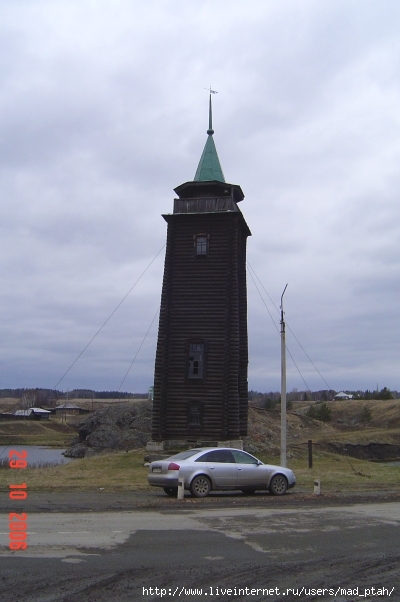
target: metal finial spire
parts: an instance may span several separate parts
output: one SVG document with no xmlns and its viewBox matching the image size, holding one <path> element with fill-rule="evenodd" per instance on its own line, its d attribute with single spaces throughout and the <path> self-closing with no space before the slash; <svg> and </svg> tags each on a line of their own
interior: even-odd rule
<svg viewBox="0 0 400 602">
<path fill-rule="evenodd" d="M 209 101 L 209 129 L 207 130 L 207 134 L 209 135 L 213 135 L 214 131 L 212 127 L 212 107 L 211 94 L 210 92 Z"/>
<path fill-rule="evenodd" d="M 218 91 L 212 90 L 210 85 L 210 89 L 206 88 L 209 92 L 210 97 L 209 100 L 209 128 L 207 131 L 208 136 L 206 142 L 202 155 L 195 174 L 194 181 L 212 181 L 225 182 L 225 180 L 219 160 L 213 137 L 214 130 L 212 128 L 212 107 L 211 94 L 216 94 Z"/>
<path fill-rule="evenodd" d="M 209 100 L 209 129 L 207 130 L 207 134 L 209 135 L 213 135 L 214 131 L 212 127 L 212 107 L 211 94 L 217 94 L 218 92 L 214 90 L 211 89 L 211 85 L 209 88 L 210 89 L 206 88 L 205 89 L 209 90 L 209 95 L 210 93 Z"/>
</svg>

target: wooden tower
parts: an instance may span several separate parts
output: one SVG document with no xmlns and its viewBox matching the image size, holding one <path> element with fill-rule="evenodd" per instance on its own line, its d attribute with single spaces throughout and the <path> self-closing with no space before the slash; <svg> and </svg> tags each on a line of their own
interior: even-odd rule
<svg viewBox="0 0 400 602">
<path fill-rule="evenodd" d="M 244 197 L 240 186 L 226 183 L 221 167 L 213 138 L 211 96 L 210 92 L 208 137 L 194 179 L 177 187 L 172 214 L 163 215 L 168 227 L 155 368 L 152 441 L 220 441 L 237 440 L 247 434 L 248 390 L 247 376 L 248 362 L 246 263 L 246 240 L 251 233 L 238 206 Z"/>
</svg>

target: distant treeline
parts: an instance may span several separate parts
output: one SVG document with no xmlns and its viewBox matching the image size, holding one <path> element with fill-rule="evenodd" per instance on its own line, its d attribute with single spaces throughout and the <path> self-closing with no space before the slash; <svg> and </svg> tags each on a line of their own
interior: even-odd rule
<svg viewBox="0 0 400 602">
<path fill-rule="evenodd" d="M 333 390 L 315 391 L 316 392 L 304 391 L 299 391 L 295 389 L 290 392 L 288 391 L 286 396 L 288 401 L 309 401 L 317 401 L 321 400 L 326 401 L 333 399 L 333 398 L 337 392 Z M 281 392 L 272 392 L 262 393 L 250 390 L 249 393 L 249 401 L 263 401 L 270 400 L 276 403 L 280 401 L 281 397 Z"/>
<path fill-rule="evenodd" d="M 17 389 L 0 389 L 0 398 L 16 398 L 20 399 L 26 397 L 34 399 L 37 404 L 46 403 L 53 400 L 74 399 L 132 399 L 147 398 L 148 393 L 135 393 L 112 391 L 96 391 L 85 389 L 76 389 L 69 391 L 63 391 L 51 389 L 39 388 L 30 389 L 22 388 Z"/>
<path fill-rule="evenodd" d="M 136 393 L 112 391 L 96 391 L 88 389 L 76 389 L 68 391 L 40 388 L 29 389 L 25 388 L 18 388 L 16 389 L 0 389 L 0 398 L 8 398 L 25 399 L 30 402 L 39 406 L 45 404 L 50 405 L 56 401 L 68 399 L 143 399 L 148 397 L 148 393 Z M 299 391 L 295 389 L 287 393 L 287 401 L 290 403 L 294 401 L 332 401 L 337 392 L 333 390 L 305 391 Z M 345 393 L 353 395 L 353 399 L 372 400 L 398 399 L 400 395 L 398 391 L 389 389 L 385 387 L 379 391 L 361 390 L 354 391 L 344 390 Z M 256 405 L 264 407 L 274 407 L 280 400 L 281 395 L 279 391 L 262 393 L 257 391 L 250 390 L 248 396 L 249 401 Z"/>
<path fill-rule="evenodd" d="M 291 392 L 287 392 L 287 401 L 290 403 L 294 401 L 320 401 L 324 402 L 333 400 L 335 396 L 338 392 L 333 390 L 305 391 L 292 390 Z M 379 391 L 361 390 L 354 391 L 345 390 L 345 394 L 353 395 L 353 399 L 370 400 L 379 400 L 396 399 L 400 397 L 399 392 L 395 390 L 391 390 L 385 387 Z M 281 396 L 280 392 L 272 392 L 262 393 L 251 390 L 249 393 L 249 401 L 262 407 L 272 408 L 280 402 Z"/>
</svg>

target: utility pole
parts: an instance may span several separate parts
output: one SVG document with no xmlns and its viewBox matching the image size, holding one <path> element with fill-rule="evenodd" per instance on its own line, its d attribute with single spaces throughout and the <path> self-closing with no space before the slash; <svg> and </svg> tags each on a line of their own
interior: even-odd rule
<svg viewBox="0 0 400 602">
<path fill-rule="evenodd" d="M 286 459 L 286 355 L 285 332 L 285 326 L 283 304 L 283 297 L 288 285 L 287 283 L 281 296 L 281 332 L 280 330 L 281 336 L 281 465 L 285 468 L 287 464 Z"/>
</svg>

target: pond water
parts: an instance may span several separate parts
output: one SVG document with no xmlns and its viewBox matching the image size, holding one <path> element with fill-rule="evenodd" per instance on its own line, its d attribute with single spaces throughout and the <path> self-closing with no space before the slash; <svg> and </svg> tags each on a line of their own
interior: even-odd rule
<svg viewBox="0 0 400 602">
<path fill-rule="evenodd" d="M 28 453 L 27 457 L 25 458 L 28 462 L 28 467 L 32 467 L 33 465 L 48 464 L 65 464 L 71 461 L 71 458 L 66 458 L 61 454 L 66 449 L 59 449 L 42 446 L 28 446 L 19 445 L 1 446 L 0 444 L 0 462 L 4 459 L 8 459 L 8 454 L 11 449 L 21 452 L 23 449 Z"/>
</svg>

